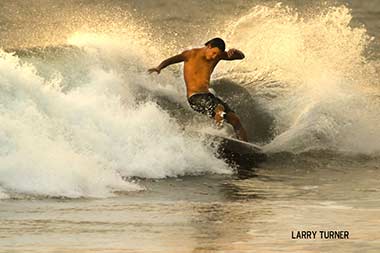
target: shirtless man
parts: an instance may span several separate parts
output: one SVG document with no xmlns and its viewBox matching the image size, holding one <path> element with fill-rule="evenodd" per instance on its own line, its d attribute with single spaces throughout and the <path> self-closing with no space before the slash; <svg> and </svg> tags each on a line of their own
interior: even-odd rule
<svg viewBox="0 0 380 253">
<path fill-rule="evenodd" d="M 184 77 L 186 85 L 188 102 L 193 110 L 207 115 L 211 118 L 214 118 L 217 125 L 222 125 L 224 119 L 233 126 L 238 139 L 245 141 L 248 141 L 246 130 L 243 127 L 239 118 L 233 110 L 223 101 L 209 92 L 210 77 L 215 67 L 220 60 L 240 60 L 245 57 L 243 53 L 236 49 L 231 49 L 225 52 L 225 42 L 219 38 L 215 38 L 205 43 L 205 47 L 191 49 L 169 58 L 160 63 L 158 67 L 149 69 L 148 72 L 151 73 L 155 72 L 159 74 L 161 70 L 172 64 L 184 62 Z"/>
</svg>

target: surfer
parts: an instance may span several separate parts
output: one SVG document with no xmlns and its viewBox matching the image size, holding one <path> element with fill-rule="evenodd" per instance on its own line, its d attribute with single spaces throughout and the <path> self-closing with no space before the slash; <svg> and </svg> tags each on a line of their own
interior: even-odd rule
<svg viewBox="0 0 380 253">
<path fill-rule="evenodd" d="M 192 109 L 203 114 L 205 114 L 214 119 L 217 126 L 222 126 L 224 119 L 233 126 L 233 127 L 238 139 L 248 142 L 248 140 L 246 131 L 242 125 L 240 120 L 236 113 L 223 101 L 209 91 L 210 79 L 213 70 L 220 60 L 240 60 L 245 57 L 243 53 L 236 49 L 230 49 L 225 52 L 225 42 L 220 38 L 214 38 L 206 42 L 204 47 L 191 49 L 169 58 L 161 62 L 158 67 L 149 69 L 148 72 L 151 73 L 155 72 L 159 74 L 161 70 L 172 64 L 184 62 L 184 77 L 186 85 L 188 101 Z"/>
</svg>

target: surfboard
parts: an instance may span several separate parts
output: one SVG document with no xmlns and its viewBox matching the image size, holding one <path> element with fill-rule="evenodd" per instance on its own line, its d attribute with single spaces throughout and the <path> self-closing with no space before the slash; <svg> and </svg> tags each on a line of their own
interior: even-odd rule
<svg viewBox="0 0 380 253">
<path fill-rule="evenodd" d="M 197 133 L 205 137 L 204 139 L 207 144 L 212 146 L 212 147 L 216 148 L 218 157 L 222 158 L 230 164 L 237 166 L 241 169 L 248 169 L 252 168 L 257 167 L 257 165 L 263 162 L 267 159 L 267 155 L 265 154 L 260 146 L 250 143 L 227 137 L 223 136 L 215 135 L 207 133 Z"/>
</svg>

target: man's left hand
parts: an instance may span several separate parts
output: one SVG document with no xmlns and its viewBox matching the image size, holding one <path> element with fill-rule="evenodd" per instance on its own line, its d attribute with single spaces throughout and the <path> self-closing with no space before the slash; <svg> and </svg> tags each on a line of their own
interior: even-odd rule
<svg viewBox="0 0 380 253">
<path fill-rule="evenodd" d="M 227 56 L 230 58 L 234 56 L 238 56 L 239 58 L 241 58 L 239 57 L 244 58 L 244 54 L 239 50 L 234 48 L 230 49 L 227 52 Z"/>
</svg>

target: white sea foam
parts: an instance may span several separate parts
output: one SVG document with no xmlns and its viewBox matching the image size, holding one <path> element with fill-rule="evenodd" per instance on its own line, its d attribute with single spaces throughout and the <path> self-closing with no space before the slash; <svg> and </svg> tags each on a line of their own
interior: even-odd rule
<svg viewBox="0 0 380 253">
<path fill-rule="evenodd" d="M 379 62 L 367 60 L 366 51 L 372 40 L 364 27 L 351 28 L 352 15 L 346 6 L 326 7 L 304 13 L 280 4 L 273 6 L 257 6 L 231 25 L 228 36 L 228 44 L 241 49 L 246 53 L 246 59 L 235 64 L 226 65 L 219 75 L 224 76 L 231 76 L 247 87 L 253 89 L 259 104 L 275 118 L 275 126 L 276 138 L 265 148 L 269 151 L 286 151 L 298 153 L 310 150 L 323 149 L 354 153 L 376 154 L 380 153 L 380 135 L 378 129 L 380 118 L 379 108 L 380 104 L 378 83 L 380 79 L 376 71 Z"/>
<path fill-rule="evenodd" d="M 68 41 L 77 51 L 65 47 L 59 56 L 41 57 L 20 57 L 4 52 L 0 52 L 0 198 L 6 198 L 15 193 L 76 197 L 86 196 L 107 197 L 118 191 L 141 190 L 138 184 L 122 180 L 123 176 L 128 177 L 159 178 L 204 173 L 231 173 L 225 163 L 213 157 L 213 151 L 201 144 L 199 140 L 185 135 L 175 119 L 152 101 L 136 99 L 141 86 L 148 94 L 157 95 L 186 106 L 183 83 L 177 72 L 168 70 L 158 75 L 147 75 L 145 71 L 164 58 L 147 36 L 133 32 L 122 35 L 76 33 Z M 241 84 L 254 92 L 260 106 L 275 118 L 276 137 L 265 148 L 269 151 L 288 151 L 297 153 L 318 149 L 331 149 L 337 151 L 372 154 L 380 152 L 378 127 L 380 120 L 376 69 L 379 63 L 366 59 L 365 51 L 372 40 L 363 27 L 355 28 L 350 27 L 351 14 L 346 6 L 328 7 L 321 11 L 304 16 L 296 10 L 281 5 L 271 6 L 258 6 L 232 25 L 226 43 L 245 51 L 246 60 L 219 66 L 219 75 L 239 80 Z M 41 55 L 55 53 L 42 50 Z"/>
<path fill-rule="evenodd" d="M 4 190 L 1 196 L 14 193 L 75 197 L 89 196 L 100 197 L 110 196 L 115 191 L 141 190 L 140 186 L 135 183 L 122 180 L 123 176 L 127 177 L 160 178 L 205 173 L 232 173 L 224 162 L 215 158 L 211 149 L 201 144 L 199 140 L 185 135 L 175 120 L 153 102 L 139 103 L 134 99 L 133 86 L 143 81 L 154 85 L 155 77 L 147 76 L 144 63 L 135 61 L 135 51 L 129 56 L 136 68 L 124 69 L 127 73 L 121 73 L 119 69 L 113 67 L 117 63 L 107 61 L 107 52 L 103 52 L 101 43 L 97 45 L 90 45 L 92 49 L 98 48 L 97 53 L 89 51 L 87 47 L 83 52 L 83 61 L 74 62 L 62 68 L 76 66 L 83 76 L 70 86 L 62 90 L 62 85 L 69 77 L 61 73 L 61 78 L 46 79 L 42 72 L 44 68 L 38 68 L 14 55 L 4 52 L 0 53 L 0 183 Z M 92 64 L 88 64 L 90 59 L 98 59 Z M 37 66 L 50 65 L 48 61 Z M 108 50 L 113 45 L 106 44 Z M 114 45 L 116 51 L 121 49 Z M 30 63 L 36 60 L 27 59 Z"/>
</svg>

